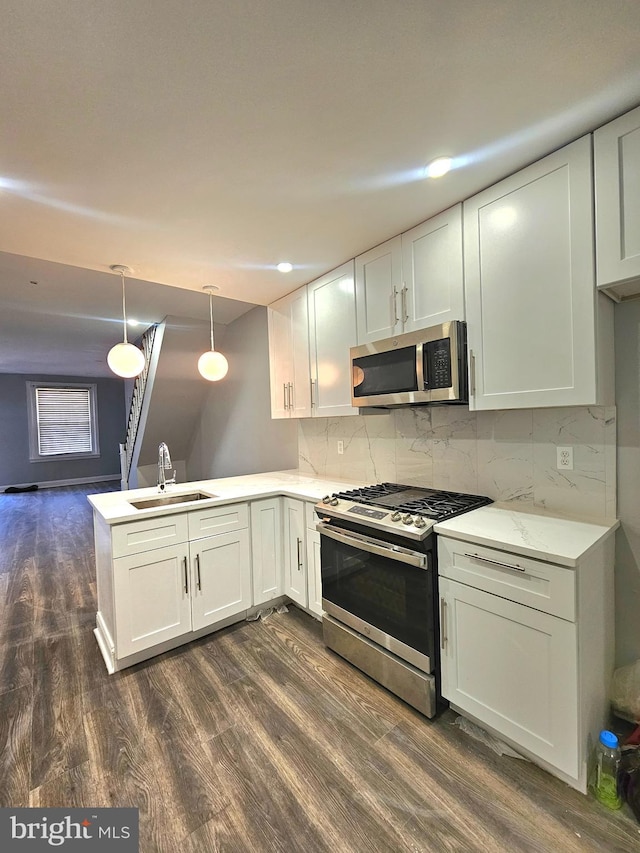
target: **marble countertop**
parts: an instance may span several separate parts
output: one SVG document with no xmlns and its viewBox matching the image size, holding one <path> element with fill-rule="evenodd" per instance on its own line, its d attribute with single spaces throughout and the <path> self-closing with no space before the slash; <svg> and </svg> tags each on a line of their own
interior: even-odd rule
<svg viewBox="0 0 640 853">
<path fill-rule="evenodd" d="M 245 475 L 228 478 L 196 481 L 168 486 L 163 493 L 168 496 L 199 492 L 212 495 L 211 499 L 142 509 L 137 509 L 131 505 L 131 501 L 161 497 L 156 487 L 89 495 L 88 499 L 102 519 L 110 525 L 213 506 L 281 495 L 318 502 L 326 494 L 358 487 L 366 483 L 321 478 L 294 470 Z"/>
<path fill-rule="evenodd" d="M 450 520 L 436 524 L 434 528 L 437 533 L 450 537 L 551 562 L 568 567 L 575 567 L 581 559 L 619 526 L 618 519 L 608 519 L 599 521 L 562 517 L 529 507 L 525 509 L 506 503 L 495 503 L 469 512 Z"/>
</svg>

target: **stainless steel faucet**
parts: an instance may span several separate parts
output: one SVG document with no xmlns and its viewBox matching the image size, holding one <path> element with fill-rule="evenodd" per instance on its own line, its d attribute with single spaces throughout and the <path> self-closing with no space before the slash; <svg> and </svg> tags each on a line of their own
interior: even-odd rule
<svg viewBox="0 0 640 853">
<path fill-rule="evenodd" d="M 175 484 L 176 482 L 176 473 L 174 470 L 172 479 L 167 479 L 165 476 L 165 470 L 172 470 L 172 463 L 168 446 L 165 442 L 161 442 L 158 449 L 158 480 L 157 485 L 160 492 L 164 491 L 166 485 Z"/>
</svg>

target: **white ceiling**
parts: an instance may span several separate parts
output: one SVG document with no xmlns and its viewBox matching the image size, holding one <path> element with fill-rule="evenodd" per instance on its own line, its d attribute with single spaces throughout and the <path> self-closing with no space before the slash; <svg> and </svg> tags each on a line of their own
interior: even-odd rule
<svg viewBox="0 0 640 853">
<path fill-rule="evenodd" d="M 321 0 L 136 0 L 50 0 L 46 3 L 5 0 L 0 32 L 2 140 L 0 150 L 0 251 L 103 272 L 113 263 L 129 264 L 139 279 L 200 291 L 204 283 L 218 283 L 224 296 L 263 305 L 385 239 L 406 229 L 640 103 L 640 4 L 635 0 L 487 0 Z M 444 153 L 455 157 L 460 168 L 435 182 L 417 179 L 426 162 Z M 280 260 L 292 261 L 295 270 L 284 276 L 273 269 Z"/>
</svg>

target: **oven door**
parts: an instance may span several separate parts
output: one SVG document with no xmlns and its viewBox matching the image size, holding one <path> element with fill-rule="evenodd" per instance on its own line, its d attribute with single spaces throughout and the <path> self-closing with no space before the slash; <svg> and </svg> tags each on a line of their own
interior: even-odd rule
<svg viewBox="0 0 640 853">
<path fill-rule="evenodd" d="M 414 551 L 322 522 L 316 526 L 321 535 L 322 605 L 328 614 L 424 672 L 431 673 L 435 668 L 435 628 L 432 554 Z"/>
</svg>

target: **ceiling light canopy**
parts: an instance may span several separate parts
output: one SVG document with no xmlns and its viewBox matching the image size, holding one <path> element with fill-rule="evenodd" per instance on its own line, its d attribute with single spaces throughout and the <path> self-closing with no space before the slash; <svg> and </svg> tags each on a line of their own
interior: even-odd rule
<svg viewBox="0 0 640 853">
<path fill-rule="evenodd" d="M 279 272 L 286 273 L 291 272 L 294 266 L 289 262 L 282 262 L 277 264 L 277 269 Z"/>
<path fill-rule="evenodd" d="M 139 348 L 128 342 L 127 337 L 127 326 L 125 292 L 125 274 L 130 274 L 131 270 L 127 266 L 116 264 L 109 268 L 121 276 L 122 286 L 123 319 L 124 341 L 113 346 L 107 356 L 107 362 L 110 369 L 117 375 L 124 378 L 134 378 L 141 373 L 145 365 L 145 358 L 143 353 Z"/>
<path fill-rule="evenodd" d="M 198 370 L 203 377 L 209 381 L 218 381 L 225 377 L 228 371 L 228 361 L 222 353 L 215 351 L 214 342 L 213 306 L 212 299 L 213 293 L 220 289 L 214 285 L 204 285 L 203 290 L 209 293 L 210 323 L 210 333 L 211 349 L 201 355 L 198 361 Z"/>
<path fill-rule="evenodd" d="M 449 172 L 452 166 L 452 159 L 449 157 L 441 157 L 434 160 L 425 167 L 425 176 L 431 178 L 441 177 L 442 176 Z"/>
</svg>

